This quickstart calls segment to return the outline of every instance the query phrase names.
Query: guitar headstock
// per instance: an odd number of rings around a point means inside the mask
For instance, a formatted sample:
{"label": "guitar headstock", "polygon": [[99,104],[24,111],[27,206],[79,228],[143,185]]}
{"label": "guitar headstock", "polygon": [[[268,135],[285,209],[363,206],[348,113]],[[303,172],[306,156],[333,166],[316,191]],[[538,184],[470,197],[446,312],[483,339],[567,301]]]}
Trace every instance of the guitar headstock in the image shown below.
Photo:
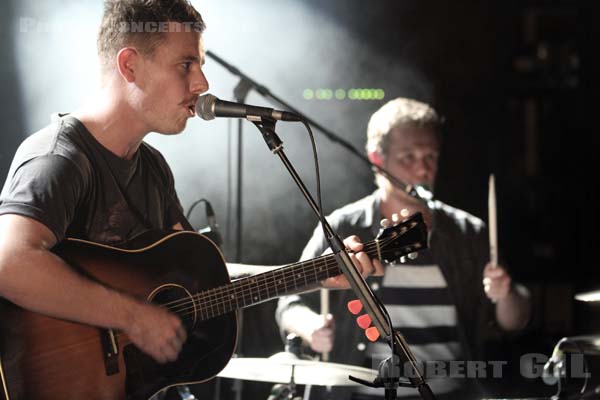
{"label": "guitar headstock", "polygon": [[378,257],[383,261],[390,263],[416,252],[427,248],[427,228],[425,224],[421,213],[415,213],[406,219],[396,223],[392,226],[380,229],[376,239],[378,246]]}

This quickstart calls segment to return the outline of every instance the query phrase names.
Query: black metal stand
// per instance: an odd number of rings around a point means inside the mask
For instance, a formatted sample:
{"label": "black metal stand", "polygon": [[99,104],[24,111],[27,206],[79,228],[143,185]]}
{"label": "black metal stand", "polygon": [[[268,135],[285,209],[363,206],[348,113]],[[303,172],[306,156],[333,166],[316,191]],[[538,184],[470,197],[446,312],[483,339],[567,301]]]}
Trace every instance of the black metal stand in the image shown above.
{"label": "black metal stand", "polygon": [[[404,365],[410,365],[412,372],[408,378],[410,385],[418,390],[422,398],[426,400],[434,400],[435,398],[432,392],[418,368],[416,360],[405,340],[399,332],[392,331],[382,307],[352,262],[342,241],[327,222],[325,218],[321,218],[322,215],[316,203],[307,189],[283,150],[283,143],[276,133],[275,128],[276,121],[249,117],[262,134],[265,141],[270,150],[279,157],[311,207],[323,225],[324,230],[341,269],[349,282],[351,287],[362,303],[366,311],[381,334],[389,343],[394,353]],[[391,381],[385,393],[395,399],[395,388]],[[390,371],[400,371],[393,368]]]}
{"label": "black metal stand", "polygon": [[[242,205],[243,187],[243,120],[238,118],[237,153],[237,178],[236,221],[236,248],[234,260],[240,264],[242,261],[242,247],[243,243],[242,239],[243,215]],[[244,103],[249,91],[252,87],[251,83],[242,78],[238,83],[234,89],[234,96],[237,102]],[[234,391],[236,400],[242,400],[243,382],[239,379],[234,380],[232,391]],[[243,316],[244,314],[242,308],[238,312],[238,337],[243,338]],[[236,350],[238,357],[243,356],[243,341],[239,340]]]}
{"label": "black metal stand", "polygon": [[[238,121],[237,144],[237,171],[236,214],[236,235],[235,244],[236,242],[234,261],[240,263],[242,260],[242,234],[243,214],[242,207],[243,185],[243,120],[239,119]],[[237,102],[242,103],[244,102],[252,86],[250,82],[243,78],[240,80],[234,89],[234,97]]]}

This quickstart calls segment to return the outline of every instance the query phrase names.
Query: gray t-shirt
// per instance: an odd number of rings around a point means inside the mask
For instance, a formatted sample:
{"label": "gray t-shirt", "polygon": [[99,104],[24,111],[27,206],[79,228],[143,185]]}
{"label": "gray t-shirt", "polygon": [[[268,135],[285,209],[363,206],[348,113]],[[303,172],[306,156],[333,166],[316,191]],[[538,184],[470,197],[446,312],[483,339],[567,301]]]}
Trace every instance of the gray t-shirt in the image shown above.
{"label": "gray t-shirt", "polygon": [[183,218],[180,204],[175,192],[173,176],[164,158],[158,151],[144,142],[131,160],[122,159],[101,145],[79,120],[70,116],[59,116],[49,125],[30,136],[21,144],[16,153],[0,196],[0,214],[17,214],[33,218],[48,227],[59,241],[67,237],[75,237],[107,244],[119,244],[148,229],[169,229]]}

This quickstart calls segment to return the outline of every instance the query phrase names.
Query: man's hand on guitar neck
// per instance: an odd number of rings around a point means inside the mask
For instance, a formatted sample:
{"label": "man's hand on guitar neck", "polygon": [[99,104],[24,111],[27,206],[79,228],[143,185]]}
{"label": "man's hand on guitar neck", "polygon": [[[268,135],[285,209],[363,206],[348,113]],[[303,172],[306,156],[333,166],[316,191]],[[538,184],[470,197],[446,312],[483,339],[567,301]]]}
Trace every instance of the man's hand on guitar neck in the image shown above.
{"label": "man's hand on guitar neck", "polygon": [[[370,259],[368,255],[363,251],[363,244],[358,236],[354,235],[344,238],[344,243],[347,249],[354,251],[349,255],[354,264],[358,269],[363,277],[374,276],[383,276],[384,272],[384,268],[380,261],[376,259]],[[331,289],[345,289],[350,287],[348,280],[343,274],[329,278],[322,282],[323,287]],[[331,249],[323,253],[331,253]]]}
{"label": "man's hand on guitar neck", "polygon": [[[372,275],[377,276],[382,276],[384,272],[384,268],[379,260],[371,259],[366,253],[362,252],[363,246],[358,236],[352,235],[343,240],[346,247],[354,252],[349,255],[361,273],[364,278]],[[281,266],[267,266],[251,265],[231,263],[227,263],[227,267],[229,274],[232,279],[237,279],[261,273],[270,270],[281,268]],[[346,289],[350,287],[349,283],[343,274],[329,278],[322,282],[322,286],[329,289]],[[317,289],[319,285],[315,285],[308,288],[304,288],[303,291]],[[332,253],[328,250],[322,254]]]}

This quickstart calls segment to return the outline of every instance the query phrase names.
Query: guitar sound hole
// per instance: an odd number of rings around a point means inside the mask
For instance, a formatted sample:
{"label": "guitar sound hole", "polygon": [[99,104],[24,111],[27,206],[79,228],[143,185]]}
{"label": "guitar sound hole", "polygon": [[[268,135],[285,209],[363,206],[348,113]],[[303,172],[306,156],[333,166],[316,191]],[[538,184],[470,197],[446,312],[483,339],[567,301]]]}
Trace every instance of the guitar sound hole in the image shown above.
{"label": "guitar sound hole", "polygon": [[157,304],[166,308],[173,313],[180,317],[188,333],[192,331],[196,321],[196,317],[198,310],[193,300],[192,296],[183,286],[172,284],[166,284],[156,289],[152,294],[150,299],[152,303]]}

